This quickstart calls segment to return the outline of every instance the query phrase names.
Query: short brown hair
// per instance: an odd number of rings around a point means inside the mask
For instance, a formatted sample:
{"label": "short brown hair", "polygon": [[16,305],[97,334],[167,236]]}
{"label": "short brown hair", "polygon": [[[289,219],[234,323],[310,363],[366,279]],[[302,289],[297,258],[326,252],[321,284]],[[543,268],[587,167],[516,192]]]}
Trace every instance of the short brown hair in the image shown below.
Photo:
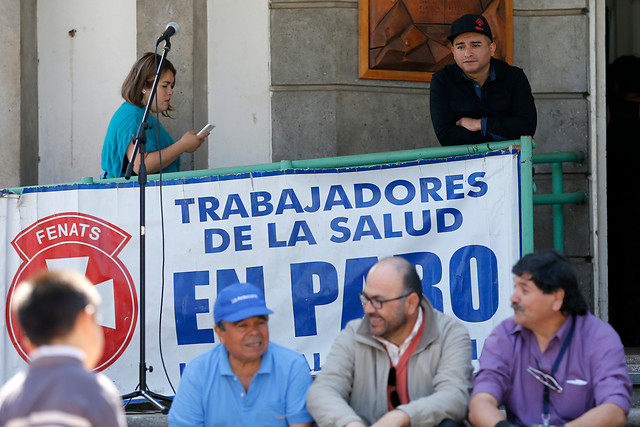
{"label": "short brown hair", "polygon": [[[146,52],[136,60],[129,73],[125,79],[122,86],[121,93],[122,97],[128,102],[134,105],[144,108],[143,95],[142,93],[143,89],[149,89],[152,87],[157,68],[157,65],[160,61],[161,57],[152,52]],[[175,79],[176,73],[176,69],[169,60],[165,59],[161,70],[160,75],[167,71],[171,71]],[[174,109],[170,104],[167,111],[173,111]],[[162,115],[169,116],[168,112],[162,112]]]}

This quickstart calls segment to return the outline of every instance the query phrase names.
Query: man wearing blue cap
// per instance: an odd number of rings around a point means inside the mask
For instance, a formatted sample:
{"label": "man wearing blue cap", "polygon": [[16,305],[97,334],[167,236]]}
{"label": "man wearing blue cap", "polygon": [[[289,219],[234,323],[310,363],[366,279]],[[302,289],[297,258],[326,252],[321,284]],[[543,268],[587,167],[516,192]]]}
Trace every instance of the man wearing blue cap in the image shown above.
{"label": "man wearing blue cap", "polygon": [[192,360],[185,369],[169,414],[169,425],[174,426],[311,426],[313,420],[306,408],[306,393],[311,383],[310,370],[305,358],[300,354],[269,341],[268,315],[274,313],[267,308],[262,292],[250,283],[229,285],[219,293],[214,306],[215,331],[221,344]]}
{"label": "man wearing blue cap", "polygon": [[493,57],[496,47],[489,24],[484,16],[469,14],[456,19],[451,26],[451,32],[448,38],[451,43],[455,64],[447,65],[433,75],[430,88],[430,105],[431,117],[435,132],[440,144],[444,146],[482,143],[492,141],[517,139],[524,135],[533,136],[537,126],[537,113],[529,82],[522,69],[510,65]]}

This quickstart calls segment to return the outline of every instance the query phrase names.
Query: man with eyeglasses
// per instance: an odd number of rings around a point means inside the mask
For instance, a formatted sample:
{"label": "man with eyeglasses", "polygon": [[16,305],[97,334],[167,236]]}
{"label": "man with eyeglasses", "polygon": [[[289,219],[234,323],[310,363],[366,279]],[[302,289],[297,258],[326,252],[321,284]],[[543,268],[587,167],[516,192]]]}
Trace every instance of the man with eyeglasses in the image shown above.
{"label": "man with eyeglasses", "polygon": [[384,258],[373,266],[367,275],[364,291],[359,295],[365,312],[364,318],[350,321],[336,339],[327,358],[307,395],[307,407],[319,426],[455,426],[465,418],[471,384],[471,342],[466,328],[456,319],[436,311],[422,293],[422,285],[414,266],[401,257]]}
{"label": "man with eyeglasses", "polygon": [[123,427],[127,425],[120,396],[114,384],[104,375],[90,372],[99,362],[103,355],[104,343],[104,334],[96,319],[100,298],[92,283],[80,274],[72,271],[46,272],[38,274],[17,286],[13,295],[11,308],[33,350],[29,353],[30,365],[12,378],[0,390],[0,426],[48,426],[67,427],[76,426]]}
{"label": "man with eyeglasses", "polygon": [[534,136],[537,123],[537,113],[529,82],[523,70],[493,57],[497,47],[487,19],[481,15],[467,14],[452,22],[449,39],[455,63],[446,66],[434,74],[430,84],[430,110],[433,126],[440,144],[444,146],[480,143],[494,141],[516,139],[523,135]]}
{"label": "man with eyeglasses", "polygon": [[[618,335],[610,325],[588,313],[586,303],[579,290],[577,280],[567,258],[558,252],[551,250],[527,255],[513,266],[515,288],[511,298],[514,315],[497,326],[485,342],[480,359],[480,368],[474,380],[474,389],[469,410],[469,419],[476,427],[547,426],[621,426],[625,424],[631,401],[631,385],[625,360],[624,349]],[[499,408],[502,404],[506,409],[506,420]]]}

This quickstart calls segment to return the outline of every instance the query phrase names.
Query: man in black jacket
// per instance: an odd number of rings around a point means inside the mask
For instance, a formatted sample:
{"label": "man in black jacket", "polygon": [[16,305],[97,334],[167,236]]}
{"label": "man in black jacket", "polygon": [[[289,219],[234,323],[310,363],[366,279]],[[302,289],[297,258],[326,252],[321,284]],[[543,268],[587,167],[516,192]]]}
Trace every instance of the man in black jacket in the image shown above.
{"label": "man in black jacket", "polygon": [[434,74],[430,89],[430,105],[432,122],[440,144],[444,146],[481,143],[483,142],[516,139],[523,135],[533,136],[536,128],[537,114],[529,83],[522,69],[510,65],[493,57],[496,47],[489,24],[484,16],[468,14],[463,16],[452,23],[451,33],[448,37],[451,43],[455,64],[448,65]]}

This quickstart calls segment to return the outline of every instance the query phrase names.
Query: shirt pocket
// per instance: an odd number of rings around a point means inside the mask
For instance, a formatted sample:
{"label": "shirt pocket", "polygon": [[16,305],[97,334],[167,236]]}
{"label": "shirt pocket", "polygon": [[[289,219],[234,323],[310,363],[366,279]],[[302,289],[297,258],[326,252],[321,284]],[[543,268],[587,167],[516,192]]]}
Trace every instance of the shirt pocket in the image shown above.
{"label": "shirt pocket", "polygon": [[256,426],[276,427],[283,426],[288,426],[286,415],[286,406],[284,401],[278,401],[274,402],[266,402],[262,409],[255,416]]}
{"label": "shirt pocket", "polygon": [[[578,417],[588,410],[595,406],[592,384],[583,377],[570,376],[562,383],[563,391],[559,394],[561,397],[561,403],[556,408],[564,420],[567,422]],[[553,395],[556,392],[550,391]]]}

